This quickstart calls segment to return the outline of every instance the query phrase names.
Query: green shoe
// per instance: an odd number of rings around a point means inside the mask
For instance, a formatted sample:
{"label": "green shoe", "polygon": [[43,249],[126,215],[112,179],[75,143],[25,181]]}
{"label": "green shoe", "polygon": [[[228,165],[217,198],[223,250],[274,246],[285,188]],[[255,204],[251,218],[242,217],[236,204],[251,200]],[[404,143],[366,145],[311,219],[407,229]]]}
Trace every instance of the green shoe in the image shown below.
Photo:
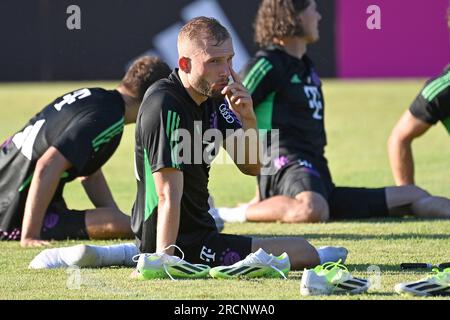
{"label": "green shoe", "polygon": [[394,287],[395,291],[399,294],[406,294],[416,296],[450,296],[450,268],[446,268],[441,272],[436,268],[432,270],[435,274],[428,276],[428,277],[418,281],[412,282],[399,283]]}
{"label": "green shoe", "polygon": [[205,278],[209,275],[210,266],[199,264],[191,264],[176,256],[171,256],[164,253],[154,253],[152,254],[141,254],[133,257],[133,261],[137,262],[136,270],[138,274],[137,278],[143,280],[171,278],[172,280],[179,279],[190,279]]}
{"label": "green shoe", "polygon": [[341,259],[337,262],[328,262],[322,265],[318,265],[314,269],[306,270],[303,273],[300,286],[300,292],[302,296],[315,295],[324,295],[348,293],[349,294],[357,294],[365,292],[370,288],[370,281],[364,279],[354,278],[345,266],[341,264]]}
{"label": "green shoe", "polygon": [[212,268],[209,273],[214,278],[228,279],[235,278],[282,278],[286,279],[290,269],[290,262],[287,253],[284,253],[279,256],[268,255],[263,249],[260,249],[254,253],[249,254],[246,258],[230,266],[221,266]]}

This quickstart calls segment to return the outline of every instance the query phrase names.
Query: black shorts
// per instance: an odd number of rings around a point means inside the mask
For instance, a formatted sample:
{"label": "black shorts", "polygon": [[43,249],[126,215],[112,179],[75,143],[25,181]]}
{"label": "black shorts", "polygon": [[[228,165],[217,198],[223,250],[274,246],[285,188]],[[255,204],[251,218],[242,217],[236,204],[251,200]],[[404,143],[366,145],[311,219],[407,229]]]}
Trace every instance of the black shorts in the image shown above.
{"label": "black shorts", "polygon": [[[187,262],[205,264],[211,266],[231,265],[245,258],[249,254],[251,253],[252,239],[251,237],[235,235],[223,234],[213,231],[208,233],[200,240],[193,242],[190,241],[191,235],[179,235],[177,240],[177,244],[184,253],[184,258]],[[175,255],[179,255],[176,249]]]}
{"label": "black shorts", "polygon": [[385,188],[373,188],[375,189],[362,188],[336,187],[332,182],[328,168],[324,165],[320,165],[316,166],[310,162],[301,161],[297,161],[283,168],[273,175],[262,176],[258,177],[258,181],[261,198],[263,200],[276,195],[283,195],[293,198],[301,192],[310,191],[320,194],[328,202],[330,213],[330,220],[353,219],[363,219],[377,217],[384,217],[388,216],[389,212],[386,202],[386,193]]}
{"label": "black shorts", "polygon": [[41,230],[41,238],[45,240],[55,240],[78,239],[89,239],[89,237],[86,228],[85,217],[86,211],[71,210],[66,207],[65,203],[61,202],[62,203],[52,203],[46,213]]}

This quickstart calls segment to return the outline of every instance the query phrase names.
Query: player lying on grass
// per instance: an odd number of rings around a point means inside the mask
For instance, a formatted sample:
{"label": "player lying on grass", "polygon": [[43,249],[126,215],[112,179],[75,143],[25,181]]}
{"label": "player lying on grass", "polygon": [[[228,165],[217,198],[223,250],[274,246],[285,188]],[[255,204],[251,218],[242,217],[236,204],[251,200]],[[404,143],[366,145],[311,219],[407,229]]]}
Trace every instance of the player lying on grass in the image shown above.
{"label": "player lying on grass", "polygon": [[[32,118],[24,128],[8,139],[0,147],[0,240],[20,240],[23,247],[47,245],[49,239],[92,239],[131,238],[130,218],[121,212],[113,198],[101,168],[114,153],[120,142],[124,125],[135,122],[138,110],[146,89],[155,81],[168,76],[170,69],[166,64],[156,57],[143,57],[133,63],[118,86],[115,90],[107,90],[100,88],[85,88],[70,92],[63,96],[57,98]],[[65,184],[79,177],[87,194],[96,208],[81,211],[68,209],[62,196]]]}
{"label": "player lying on grass", "polygon": [[[228,32],[219,22],[211,18],[199,17],[193,19],[183,26],[178,37],[179,68],[175,69],[168,78],[157,82],[148,91],[139,110],[136,125],[136,169],[138,189],[132,215],[132,225],[140,254],[137,271],[144,279],[164,275],[163,268],[179,263],[179,259],[173,257],[175,244],[183,251],[185,260],[198,265],[188,265],[193,277],[206,275],[207,268],[233,264],[247,257],[245,266],[236,266],[228,270],[215,269],[214,276],[232,277],[257,271],[251,267],[262,261],[266,264],[264,270],[285,270],[289,264],[295,270],[330,261],[346,260],[347,252],[346,248],[335,247],[315,248],[302,237],[263,238],[219,233],[212,217],[208,212],[208,187],[209,165],[214,157],[205,133],[209,129],[214,129],[231,139],[244,140],[244,131],[255,130],[256,122],[251,98],[232,68],[233,49],[232,40]],[[56,261],[52,266],[63,266],[68,263],[88,266],[93,263],[107,265],[101,261],[113,262],[115,254],[119,263],[128,264],[133,248],[123,246],[97,247],[81,245],[77,247],[46,250],[32,261],[31,268],[44,268]],[[241,150],[243,162],[238,161],[238,152],[230,152],[228,143],[221,141],[214,141],[225,146],[227,151],[242,172],[251,175],[257,175],[260,169],[259,160],[252,164],[249,160],[252,152],[257,152],[258,143],[252,144],[246,143]],[[154,274],[146,266],[159,265]],[[182,161],[178,161],[180,149],[184,151]],[[76,257],[78,261],[69,261],[64,257]],[[224,95],[230,101],[229,109],[224,100]],[[234,78],[234,83],[229,84],[229,76]],[[197,134],[204,138],[196,141]],[[195,152],[201,152],[197,158]]]}
{"label": "player lying on grass", "polygon": [[412,151],[412,141],[424,134],[433,125],[440,121],[445,127],[450,134],[450,64],[445,69],[442,74],[428,81],[407,111],[403,115],[394,128],[389,139],[388,147],[391,166],[395,181],[397,185],[407,185],[414,184],[414,161]]}
{"label": "player lying on grass", "polygon": [[450,203],[448,199],[433,196],[419,187],[412,185],[371,189],[363,188],[338,187],[334,185],[324,153],[326,142],[326,133],[324,125],[324,114],[325,108],[321,84],[313,63],[306,53],[308,45],[316,42],[319,38],[318,24],[321,19],[314,0],[263,0],[258,11],[255,26],[255,40],[262,48],[249,63],[244,72],[245,76],[243,83],[252,95],[259,128],[271,132],[269,147],[265,152],[272,159],[265,169],[271,169],[277,173],[270,175],[259,175],[258,180],[259,194],[256,201],[246,205],[231,209],[223,208],[213,212],[218,223],[238,221],[279,221],[289,223],[309,223],[343,219],[358,219],[410,214],[420,217],[450,218]]}

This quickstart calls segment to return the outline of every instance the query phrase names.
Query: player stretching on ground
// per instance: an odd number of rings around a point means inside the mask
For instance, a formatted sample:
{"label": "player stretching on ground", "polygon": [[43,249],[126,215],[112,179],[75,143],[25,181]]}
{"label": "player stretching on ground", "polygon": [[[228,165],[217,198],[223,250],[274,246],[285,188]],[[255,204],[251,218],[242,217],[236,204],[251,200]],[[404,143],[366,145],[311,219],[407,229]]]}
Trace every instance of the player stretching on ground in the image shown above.
{"label": "player stretching on ground", "polygon": [[408,214],[424,217],[450,218],[450,203],[448,199],[430,196],[426,191],[412,185],[374,189],[362,188],[336,187],[333,182],[324,153],[326,142],[326,133],[324,125],[325,107],[322,90],[322,85],[313,63],[306,53],[308,45],[320,39],[318,26],[321,19],[314,0],[263,0],[258,12],[255,25],[255,40],[263,49],[257,53],[245,69],[245,77],[243,83],[252,95],[259,129],[273,130],[272,141],[279,141],[279,144],[271,143],[272,151],[279,151],[279,157],[271,159],[270,167],[277,173],[270,175],[262,175],[258,177],[259,193],[259,202],[233,209],[217,210],[215,217],[227,221],[279,221],[289,223],[316,222],[341,219],[357,219]]}
{"label": "player stretching on ground", "polygon": [[[100,88],[85,88],[70,92],[54,100],[28,122],[23,129],[5,141],[0,147],[0,240],[20,240],[22,246],[35,246],[46,245],[50,239],[99,239],[131,237],[130,218],[121,212],[112,196],[103,174],[101,168],[114,153],[120,142],[124,125],[135,122],[138,109],[147,87],[155,81],[167,76],[170,72],[169,66],[155,57],[143,57],[134,62],[129,69],[116,90],[107,90]],[[68,209],[62,196],[64,185],[80,176],[83,187],[96,208],[82,211]]]}

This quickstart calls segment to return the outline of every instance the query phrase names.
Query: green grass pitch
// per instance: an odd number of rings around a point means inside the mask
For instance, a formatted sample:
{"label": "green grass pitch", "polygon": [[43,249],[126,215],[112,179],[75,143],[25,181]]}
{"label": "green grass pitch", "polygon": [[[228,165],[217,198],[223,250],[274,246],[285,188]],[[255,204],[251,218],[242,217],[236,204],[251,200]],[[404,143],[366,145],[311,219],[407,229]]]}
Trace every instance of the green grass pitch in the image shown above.
{"label": "green grass pitch", "polygon": [[[164,280],[140,282],[129,279],[130,268],[81,269],[81,288],[71,286],[74,274],[66,270],[27,270],[28,263],[42,249],[21,249],[17,242],[1,242],[0,247],[0,299],[295,299],[305,299],[299,294],[300,272],[291,272],[288,280],[240,280],[222,281],[216,280],[176,281]],[[352,296],[340,296],[320,297],[315,299],[406,299],[394,293],[393,288],[395,283],[416,280],[426,275],[425,271],[401,272],[398,267],[401,262],[427,262],[438,263],[450,260],[450,221],[439,220],[435,221],[406,218],[400,219],[373,220],[318,224],[292,225],[272,223],[227,224],[224,231],[228,233],[266,236],[303,235],[315,245],[338,245],[347,247],[350,252],[347,263],[350,271],[360,277],[374,277],[375,273],[366,271],[371,266],[378,266],[381,272],[380,285],[368,294]],[[386,142],[393,125],[410,104],[423,85],[423,80],[355,81],[324,80],[328,145],[326,151],[335,183],[344,186],[362,186],[375,187],[393,184],[388,162]],[[86,86],[102,86],[113,89],[115,83],[68,83],[0,84],[0,143],[23,126],[27,120],[58,95],[76,88]],[[450,197],[450,140],[442,125],[438,125],[413,144],[416,162],[417,184],[437,195]],[[117,152],[103,170],[120,207],[126,212],[130,212],[136,190],[133,166],[134,127],[130,125],[126,129],[122,142]],[[253,196],[255,179],[241,175],[232,165],[216,165],[211,170],[210,189],[218,206],[230,206],[249,199]],[[65,196],[70,207],[80,209],[92,207],[78,182],[73,182],[66,188]],[[79,241],[53,242],[53,247],[73,245]],[[112,244],[118,241],[86,241],[83,243]]]}

